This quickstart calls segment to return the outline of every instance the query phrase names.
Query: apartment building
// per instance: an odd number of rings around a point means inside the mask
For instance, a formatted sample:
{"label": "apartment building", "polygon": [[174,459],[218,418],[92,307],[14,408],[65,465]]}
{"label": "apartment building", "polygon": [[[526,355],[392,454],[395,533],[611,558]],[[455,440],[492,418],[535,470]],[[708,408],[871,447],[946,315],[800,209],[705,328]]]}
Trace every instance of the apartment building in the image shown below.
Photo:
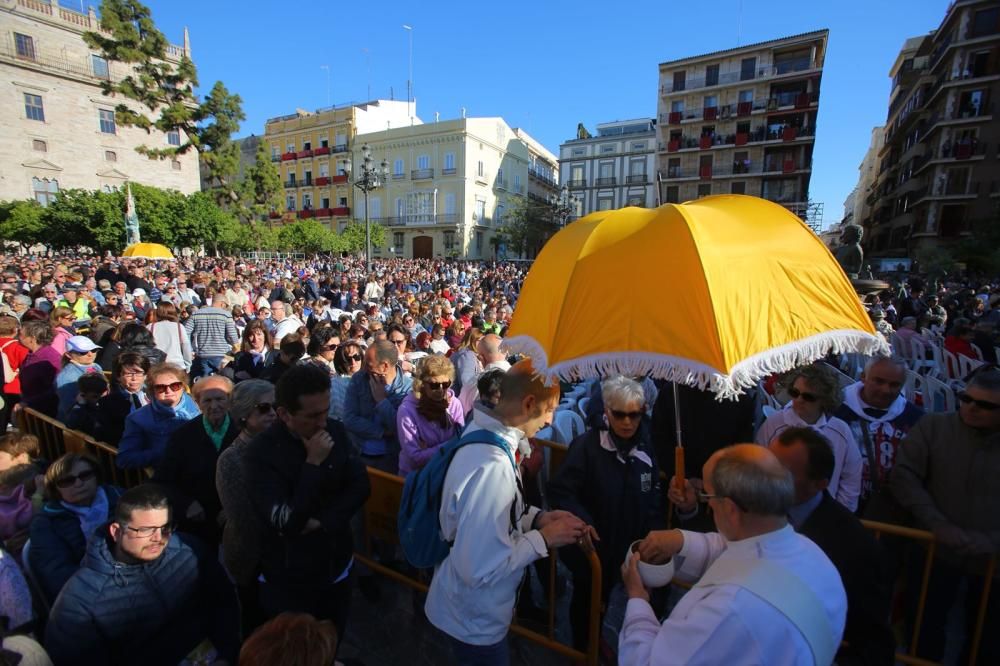
{"label": "apartment building", "polygon": [[560,184],[568,188],[574,218],[596,211],[614,209],[628,206],[655,207],[657,203],[653,179],[656,157],[656,122],[651,117],[597,124],[595,137],[581,127],[578,131],[578,138],[563,143],[560,147],[559,173]]}
{"label": "apartment building", "polygon": [[[538,169],[540,155],[552,163],[553,156],[522,130],[515,131],[500,117],[454,119],[386,130],[356,136],[355,144],[367,144],[376,163],[385,160],[390,167],[386,185],[373,191],[368,198],[368,218],[386,227],[386,246],[372,249],[375,256],[414,258],[455,257],[488,259],[495,256],[498,249],[494,239],[503,227],[505,217],[518,198],[525,196],[530,186],[529,166],[531,158],[529,143],[535,144],[535,164]],[[353,217],[361,222],[365,219],[363,197],[358,197]],[[355,152],[354,172],[359,169],[360,152]]]}
{"label": "apartment building", "polygon": [[515,135],[524,143],[528,153],[528,170],[527,197],[543,201],[551,201],[560,195],[558,158],[550,151],[521,128],[514,128]]}
{"label": "apartment building", "polygon": [[1000,2],[981,0],[956,0],[950,4],[940,25],[928,35],[907,39],[889,73],[892,81],[884,139],[878,153],[878,172],[866,197],[867,211],[861,222],[866,229],[865,244],[872,257],[914,258],[921,249],[950,244],[972,233],[976,221],[986,221],[995,215],[1000,195],[1000,170],[998,166],[1000,127],[995,115],[1000,92]]}
{"label": "apartment building", "polygon": [[820,97],[820,88],[829,30],[821,30],[661,63],[659,69],[657,172],[662,203],[681,202],[713,194],[733,193],[757,196],[780,203],[813,224],[819,211],[809,205],[809,187]]}
{"label": "apartment building", "polygon": [[[143,109],[120,98],[103,96],[101,82],[123,78],[130,70],[121,63],[108,62],[84,42],[82,33],[99,30],[98,19],[92,7],[86,14],[59,5],[55,0],[0,0],[0,83],[6,92],[0,99],[0,200],[34,199],[46,206],[62,189],[72,188],[108,190],[122,188],[129,181],[190,193],[200,190],[198,155],[194,149],[168,160],[152,160],[135,151],[138,146],[163,147],[183,144],[187,138],[177,132],[165,133],[120,126],[115,120],[115,104],[127,103],[138,111]],[[190,43],[186,30],[183,45],[168,45],[167,60],[178,61],[184,55],[190,56]]]}
{"label": "apartment building", "polygon": [[323,108],[314,112],[298,109],[293,113],[266,120],[264,139],[269,143],[272,161],[277,164],[285,190],[284,212],[274,210],[270,215],[272,219],[287,222],[297,219],[314,218],[336,230],[350,220],[353,203],[353,188],[343,167],[345,160],[355,160],[354,153],[360,154],[360,145],[354,140],[357,135],[382,130],[420,124],[420,119],[411,115],[411,105],[405,101],[376,100],[364,103],[351,103]]}

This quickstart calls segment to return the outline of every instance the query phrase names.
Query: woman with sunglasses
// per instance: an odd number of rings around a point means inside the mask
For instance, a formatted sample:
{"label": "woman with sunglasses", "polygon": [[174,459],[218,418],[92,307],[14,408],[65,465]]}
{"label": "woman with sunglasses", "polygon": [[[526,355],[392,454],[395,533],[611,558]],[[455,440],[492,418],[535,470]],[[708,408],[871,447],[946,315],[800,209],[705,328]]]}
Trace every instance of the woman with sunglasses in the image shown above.
{"label": "woman with sunglasses", "polygon": [[261,542],[264,527],[251,501],[252,493],[245,465],[245,450],[250,441],[273,424],[277,418],[274,410],[275,386],[262,379],[249,379],[236,386],[232,394],[229,415],[233,422],[240,430],[235,440],[219,456],[216,467],[216,486],[225,518],[222,539],[222,561],[236,584],[241,604],[242,625],[244,636],[249,635],[262,619],[258,609],[257,590]]}
{"label": "woman with sunglasses", "polygon": [[799,367],[787,374],[782,383],[791,399],[782,410],[774,413],[766,419],[757,432],[755,442],[766,447],[783,429],[794,426],[805,426],[813,428],[828,440],[834,452],[835,464],[827,491],[839,502],[853,512],[857,509],[861,490],[862,476],[862,462],[860,447],[847,423],[833,415],[842,401],[842,393],[836,378],[820,363]]}
{"label": "woman with sunglasses", "polygon": [[153,367],[148,371],[146,385],[151,402],[128,415],[115,462],[121,469],[155,467],[162,458],[171,435],[183,424],[201,413],[198,406],[187,392],[188,386],[187,373],[179,366],[163,363]]}
{"label": "woman with sunglasses", "polygon": [[401,449],[399,457],[399,475],[404,476],[423,467],[437,451],[439,446],[462,432],[465,423],[463,406],[451,388],[455,377],[455,368],[449,359],[441,356],[430,356],[423,359],[414,371],[413,392],[406,396],[397,411],[397,432]]}
{"label": "woman with sunglasses", "polygon": [[32,521],[30,533],[29,563],[49,604],[53,603],[66,581],[77,571],[84,556],[87,542],[98,528],[113,517],[116,504],[122,490],[114,486],[100,484],[98,463],[87,454],[67,453],[51,464],[45,474],[46,503]]}
{"label": "woman with sunglasses", "polygon": [[316,326],[308,340],[307,347],[307,353],[310,361],[327,371],[331,377],[335,377],[337,373],[334,364],[334,358],[340,342],[339,331],[329,324],[325,323]]}
{"label": "woman with sunglasses", "polygon": [[[620,561],[632,542],[644,538],[651,530],[666,529],[656,456],[650,431],[645,422],[646,399],[643,385],[631,378],[616,375],[601,383],[601,393],[608,429],[590,429],[572,442],[565,460],[547,486],[552,508],[570,511],[591,526],[590,534],[602,564],[602,600],[608,602],[613,587],[621,582]],[[573,574],[573,593],[570,610],[574,646],[586,647],[590,593],[590,566],[580,548],[561,548],[558,554]]]}
{"label": "woman with sunglasses", "polygon": [[49,321],[53,331],[53,340],[51,344],[61,355],[65,354],[67,341],[76,334],[73,326],[76,316],[71,308],[63,306],[59,306],[53,308],[49,315]]}
{"label": "woman with sunglasses", "polygon": [[329,413],[330,419],[343,420],[347,389],[353,375],[361,370],[364,357],[364,349],[356,340],[349,340],[341,343],[334,355],[334,367],[336,375],[331,378],[331,391]]}

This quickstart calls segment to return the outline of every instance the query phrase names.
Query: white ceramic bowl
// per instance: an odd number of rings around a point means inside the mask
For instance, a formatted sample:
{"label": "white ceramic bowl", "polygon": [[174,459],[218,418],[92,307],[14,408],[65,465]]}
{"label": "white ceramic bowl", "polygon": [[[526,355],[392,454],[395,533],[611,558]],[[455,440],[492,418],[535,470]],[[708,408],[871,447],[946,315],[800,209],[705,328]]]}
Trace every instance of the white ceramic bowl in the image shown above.
{"label": "white ceramic bowl", "polygon": [[[672,559],[663,564],[652,564],[644,562],[640,559],[638,562],[638,569],[642,582],[646,587],[651,589],[665,586],[670,583],[674,576],[674,565]],[[631,544],[626,554],[626,563],[630,557],[639,557],[638,552],[634,550],[642,540],[637,540]]]}

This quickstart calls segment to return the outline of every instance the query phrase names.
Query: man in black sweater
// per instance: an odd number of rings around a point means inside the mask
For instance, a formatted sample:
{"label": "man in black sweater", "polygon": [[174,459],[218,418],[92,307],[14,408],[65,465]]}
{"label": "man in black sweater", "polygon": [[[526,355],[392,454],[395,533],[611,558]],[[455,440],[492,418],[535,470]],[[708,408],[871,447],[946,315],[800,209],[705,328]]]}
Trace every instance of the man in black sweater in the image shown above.
{"label": "man in black sweater", "polygon": [[894,663],[895,642],[888,623],[892,580],[883,554],[877,543],[852,513],[832,498],[826,490],[834,467],[834,456],[831,445],[821,434],[808,427],[793,427],[783,431],[769,444],[769,448],[794,477],[796,503],[789,512],[789,521],[796,531],[814,541],[824,552],[839,572],[847,594],[848,606],[843,645],[837,655],[837,663],[843,666],[864,665],[890,665]]}
{"label": "man in black sweater", "polygon": [[320,619],[332,620],[343,637],[351,596],[350,579],[354,553],[349,520],[363,506],[371,491],[366,469],[352,451],[351,443],[340,421],[327,420],[330,397],[329,373],[313,364],[299,364],[284,373],[276,386],[276,412],[279,420],[249,443],[245,455],[252,503],[265,527],[261,552],[261,571],[264,580],[260,592],[260,607],[269,618],[286,611],[307,612]]}

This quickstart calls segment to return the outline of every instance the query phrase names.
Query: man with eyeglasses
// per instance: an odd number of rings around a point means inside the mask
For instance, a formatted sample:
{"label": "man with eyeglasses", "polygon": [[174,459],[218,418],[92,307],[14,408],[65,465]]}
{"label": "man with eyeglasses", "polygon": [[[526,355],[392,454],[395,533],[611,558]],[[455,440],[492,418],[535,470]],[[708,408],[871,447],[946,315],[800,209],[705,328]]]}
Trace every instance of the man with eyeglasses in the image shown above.
{"label": "man with eyeglasses", "polygon": [[[710,507],[718,532],[705,534],[676,529],[651,532],[622,566],[623,583],[629,599],[619,645],[619,665],[630,666],[657,663],[686,663],[739,665],[764,664],[807,666],[832,663],[844,630],[847,607],[846,593],[836,568],[817,545],[788,524],[788,513],[795,500],[793,477],[766,447],[740,443],[715,452],[702,469],[704,492],[698,494]],[[695,583],[661,625],[653,611],[637,566],[639,561],[658,565],[673,559],[676,578]]]}
{"label": "man with eyeglasses", "polygon": [[[89,541],[82,566],[66,584],[52,608],[46,630],[45,648],[55,664],[176,664],[188,658],[201,663],[236,662],[239,646],[239,613],[235,592],[213,553],[194,537],[173,533],[169,502],[161,489],[151,483],[129,489],[119,498],[112,522],[101,527]],[[195,657],[206,654],[215,655],[201,662]]]}
{"label": "man with eyeglasses", "polygon": [[282,338],[290,333],[296,332],[300,327],[304,325],[294,314],[289,314],[289,306],[282,300],[274,300],[271,304],[271,316],[274,327],[272,333],[275,346],[279,345]]}
{"label": "man with eyeglasses", "polygon": [[[970,379],[964,391],[958,394],[959,407],[957,412],[926,414],[910,431],[900,446],[890,482],[892,494],[902,507],[910,512],[919,527],[931,531],[939,545],[928,591],[917,654],[926,659],[940,660],[944,650],[947,613],[958,600],[959,591],[965,588],[966,636],[971,637],[976,621],[986,559],[1000,552],[1000,494],[996,491],[1000,472],[1000,370],[987,366]],[[979,647],[979,663],[1000,663],[1000,633],[986,629]],[[1000,586],[993,578],[985,628],[1000,626],[1000,605],[991,602],[1000,592]],[[919,571],[913,570],[907,607],[912,614],[917,607],[917,595],[921,589]],[[923,565],[922,556],[912,564]],[[967,638],[964,651],[969,651],[970,642]]]}

